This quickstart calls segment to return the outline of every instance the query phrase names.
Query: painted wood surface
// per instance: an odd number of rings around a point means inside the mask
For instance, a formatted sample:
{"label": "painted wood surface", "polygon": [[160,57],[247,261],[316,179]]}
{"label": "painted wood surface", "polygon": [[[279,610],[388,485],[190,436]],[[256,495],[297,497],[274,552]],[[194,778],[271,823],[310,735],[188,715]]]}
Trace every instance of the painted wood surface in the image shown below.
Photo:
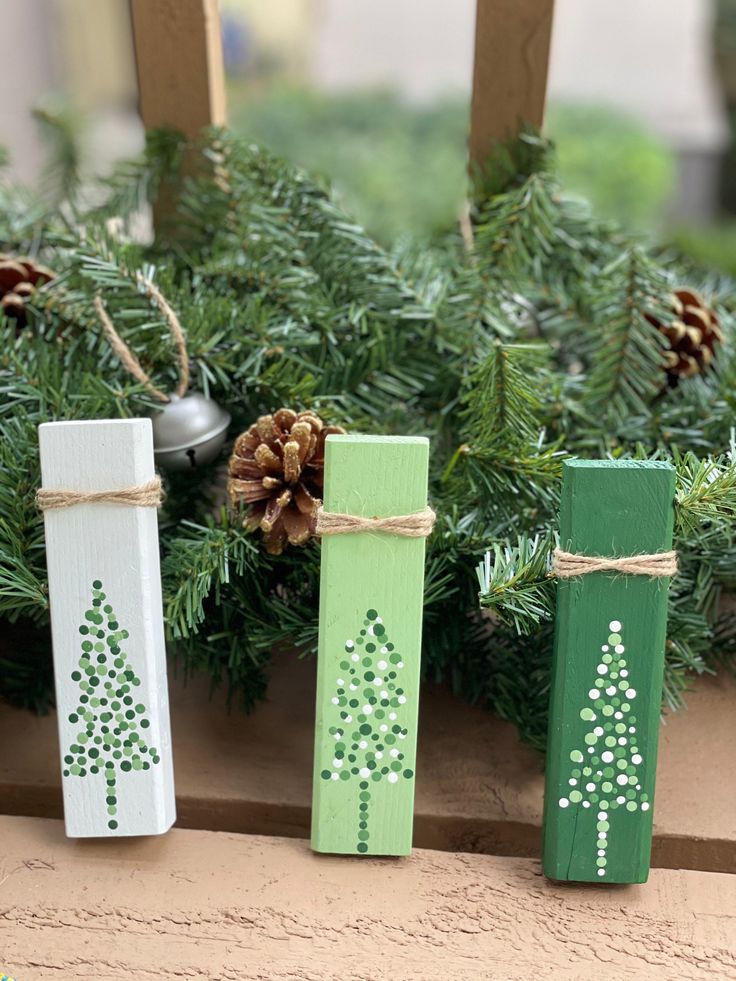
{"label": "painted wood surface", "polygon": [[548,68],[554,0],[477,0],[477,11],[470,136],[470,163],[482,166],[493,146],[518,134],[521,124],[528,123],[540,128],[544,119]]}
{"label": "painted wood surface", "polygon": [[[316,851],[355,854],[405,855],[411,851],[417,736],[425,540],[381,533],[364,532],[324,537],[322,552],[312,831],[312,846]],[[415,437],[328,436],[326,443],[324,510],[367,517],[386,517],[417,512],[427,505],[428,439]]]}
{"label": "painted wood surface", "polygon": [[409,860],[327,858],[311,853],[305,841],[177,830],[162,838],[78,844],[64,839],[62,826],[49,820],[0,818],[1,856],[0,928],[3,966],[21,981],[82,978],[98,981],[251,981],[478,981],[491,978],[506,981],[639,981],[726,981],[736,972],[736,876],[656,869],[646,889],[591,890],[590,886],[557,885],[542,878],[537,861],[417,850]]}
{"label": "painted wood surface", "polygon": [[218,0],[131,0],[131,13],[138,79],[140,112],[145,128],[169,127],[180,131],[190,139],[196,139],[204,126],[225,124],[227,120],[225,85]]}
{"label": "painted wood surface", "polygon": [[[193,144],[184,154],[180,176],[182,184],[188,177],[201,176],[202,168],[210,166],[193,147],[205,127],[227,125],[227,106],[219,8],[218,0],[131,0],[130,4],[137,73],[140,116],[146,129],[168,128],[181,132]],[[172,219],[177,209],[181,185],[168,180],[158,190],[153,211],[154,225],[159,239],[172,237]]]}
{"label": "painted wood surface", "polygon": [[[544,874],[559,880],[631,883],[646,881],[649,870],[666,629],[668,579],[597,572],[559,582],[545,797],[544,838]],[[565,463],[560,516],[560,544],[562,549],[586,555],[618,557],[671,550],[674,512],[675,470],[668,463],[643,461],[574,461]]]}
{"label": "painted wood surface", "polygon": [[[70,837],[160,834],[175,821],[175,811],[156,509],[97,502],[44,512],[54,661],[66,830]],[[150,419],[46,423],[39,428],[43,488],[80,491],[112,490],[148,483],[154,476],[152,433]]]}

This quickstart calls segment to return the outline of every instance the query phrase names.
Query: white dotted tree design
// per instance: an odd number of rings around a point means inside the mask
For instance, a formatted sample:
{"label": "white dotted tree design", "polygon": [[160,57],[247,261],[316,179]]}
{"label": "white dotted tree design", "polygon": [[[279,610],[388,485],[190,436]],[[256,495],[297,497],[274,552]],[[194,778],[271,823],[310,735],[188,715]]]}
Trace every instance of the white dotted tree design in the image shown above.
{"label": "white dotted tree design", "polygon": [[411,779],[415,773],[405,766],[402,745],[409,731],[401,722],[401,711],[407,700],[399,681],[399,673],[404,666],[402,657],[388,637],[382,619],[374,609],[368,609],[358,636],[345,642],[345,657],[339,664],[341,674],[336,680],[336,692],[331,701],[339,711],[340,722],[327,730],[334,740],[334,756],[330,767],[321,771],[321,778],[328,781],[359,780],[359,799],[356,852],[363,853],[369,852],[369,821],[371,794],[370,785],[384,780],[389,784],[396,784],[400,778]]}
{"label": "white dotted tree design", "polygon": [[590,725],[584,736],[584,748],[572,749],[569,758],[573,765],[568,782],[571,790],[559,799],[559,806],[564,809],[574,805],[597,809],[597,825],[596,862],[598,877],[605,877],[612,812],[621,809],[631,812],[648,810],[650,806],[649,795],[642,791],[641,770],[643,759],[637,744],[637,719],[632,706],[637,694],[630,682],[622,635],[622,623],[613,619],[609,624],[608,642],[602,645],[596,679],[588,694],[591,703],[580,710],[580,718]]}

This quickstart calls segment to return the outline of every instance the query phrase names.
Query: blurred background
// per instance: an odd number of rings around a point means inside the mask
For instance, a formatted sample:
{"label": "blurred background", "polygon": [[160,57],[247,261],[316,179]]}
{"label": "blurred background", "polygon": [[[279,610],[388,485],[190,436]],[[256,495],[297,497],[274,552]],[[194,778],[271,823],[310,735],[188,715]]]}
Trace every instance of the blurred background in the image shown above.
{"label": "blurred background", "polygon": [[[404,233],[427,237],[455,221],[465,193],[466,149],[476,0],[221,0],[223,40],[229,90],[229,113],[232,127],[331,181],[346,208],[385,243]],[[736,274],[736,0],[572,0],[556,0],[546,131],[557,143],[561,175],[568,189],[588,196],[599,213],[668,241],[699,260]],[[0,144],[8,151],[11,176],[35,185],[43,181],[49,157],[45,134],[51,119],[60,118],[77,133],[81,168],[91,174],[106,173],[117,159],[137,154],[144,137],[137,117],[135,69],[127,0],[5,0],[3,8],[6,43],[0,66]]]}

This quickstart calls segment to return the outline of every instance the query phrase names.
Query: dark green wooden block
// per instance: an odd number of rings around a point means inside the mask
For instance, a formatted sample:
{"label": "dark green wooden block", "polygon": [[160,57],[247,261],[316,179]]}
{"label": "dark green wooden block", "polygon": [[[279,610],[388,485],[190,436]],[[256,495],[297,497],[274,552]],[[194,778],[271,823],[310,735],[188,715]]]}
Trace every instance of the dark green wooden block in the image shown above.
{"label": "dark green wooden block", "polygon": [[[545,875],[557,880],[633,883],[646,881],[649,869],[654,791],[666,631],[668,578],[596,572],[559,582],[549,729],[545,800],[543,864]],[[565,463],[560,514],[560,548],[585,555],[618,557],[669,551],[672,546],[675,482],[675,468],[664,462],[575,460]]]}

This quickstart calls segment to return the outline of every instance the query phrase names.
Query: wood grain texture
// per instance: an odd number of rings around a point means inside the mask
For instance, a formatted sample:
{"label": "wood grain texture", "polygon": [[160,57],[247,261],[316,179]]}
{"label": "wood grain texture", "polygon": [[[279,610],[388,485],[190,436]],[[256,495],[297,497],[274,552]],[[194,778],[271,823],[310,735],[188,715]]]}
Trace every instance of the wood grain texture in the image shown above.
{"label": "wood grain texture", "polygon": [[[158,834],[167,830],[175,819],[175,811],[156,509],[100,503],[48,510],[44,514],[65,819],[69,836]],[[154,476],[152,434],[150,419],[47,423],[38,427],[43,487],[50,490],[105,491],[145,484]]]}
{"label": "wood grain texture", "polygon": [[[402,855],[411,851],[417,737],[425,540],[383,533],[361,532],[324,537],[322,544],[312,832],[312,844],[316,851],[357,854]],[[420,511],[427,504],[428,440],[420,437],[328,436],[326,443],[324,510],[370,518],[404,515]]]}
{"label": "wood grain texture", "polygon": [[227,120],[223,58],[220,36],[220,20],[217,0],[130,0],[138,80],[140,113],[146,129],[169,127],[180,131],[190,139],[196,139],[204,126],[225,124]]}
{"label": "wood grain texture", "polygon": [[477,0],[477,11],[470,135],[470,162],[482,167],[494,145],[516,135],[522,123],[527,123],[539,128],[543,124],[554,0]]}
{"label": "wood grain texture", "polygon": [[[172,722],[179,827],[299,837],[309,837],[314,722],[315,662],[284,651],[274,661],[267,699],[250,717],[228,707],[221,691],[210,701],[208,677],[201,677],[185,685],[180,677],[170,679]],[[415,847],[510,856],[539,857],[541,839],[543,775],[539,757],[518,743],[515,727],[452,695],[445,687],[424,683],[420,705],[421,735],[418,749],[414,831]],[[688,709],[668,715],[661,729],[652,866],[736,873],[736,755],[731,751],[736,739],[736,683],[726,675],[716,679],[703,676],[688,697]],[[40,717],[0,704],[0,811],[11,814],[61,817],[62,809],[55,715]],[[697,773],[697,794],[683,787],[682,772]]]}
{"label": "wood grain texture", "polygon": [[[544,828],[544,870],[552,879],[632,883],[646,881],[650,857],[654,791],[661,706],[669,579],[595,572],[559,582],[549,729]],[[564,550],[585,555],[618,557],[669,551],[672,546],[675,482],[675,468],[661,461],[573,461],[564,464],[560,517],[560,544]]]}
{"label": "wood grain texture", "polygon": [[3,818],[0,908],[3,966],[23,981],[76,977],[100,981],[186,979],[194,981],[449,981],[573,979],[577,981],[666,978],[670,981],[733,979],[736,968],[736,878],[728,875],[656,870],[647,889],[560,885],[545,881],[535,861],[417,851],[409,859],[353,859],[313,854],[303,841],[177,830],[160,839],[70,843],[56,821]]}

